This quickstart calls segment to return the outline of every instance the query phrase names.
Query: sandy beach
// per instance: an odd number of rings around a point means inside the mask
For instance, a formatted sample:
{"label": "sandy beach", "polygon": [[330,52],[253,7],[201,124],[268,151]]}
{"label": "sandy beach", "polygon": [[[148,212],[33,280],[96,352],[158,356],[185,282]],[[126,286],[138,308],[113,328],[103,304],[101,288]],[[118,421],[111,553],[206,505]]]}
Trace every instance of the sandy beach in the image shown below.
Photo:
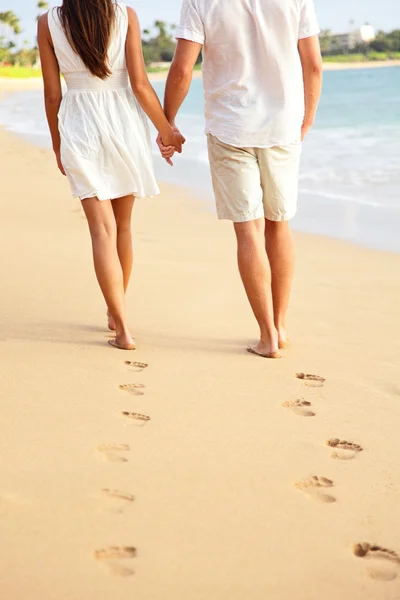
{"label": "sandy beach", "polygon": [[[2,464],[0,507],[3,522],[0,552],[0,592],[6,600],[128,600],[337,600],[399,600],[400,594],[399,452],[400,386],[400,321],[398,316],[400,255],[379,252],[316,236],[296,234],[298,260],[289,324],[292,344],[281,360],[269,361],[246,354],[244,347],[257,338],[257,330],[237,274],[234,241],[230,223],[220,222],[186,189],[163,185],[160,198],[137,201],[133,218],[136,261],[129,297],[129,316],[139,349],[129,354],[109,348],[104,306],[93,273],[89,234],[79,201],[71,199],[65,179],[57,172],[51,152],[31,146],[0,129],[1,229],[0,361],[2,367],[0,445]],[[309,381],[297,378],[295,373],[310,373],[323,379]]]}
{"label": "sandy beach", "polygon": [[324,70],[328,71],[331,70],[339,70],[362,69],[377,68],[394,67],[392,66],[400,67],[400,60],[387,60],[385,61],[368,61],[362,62],[336,63],[324,62],[323,65]]}

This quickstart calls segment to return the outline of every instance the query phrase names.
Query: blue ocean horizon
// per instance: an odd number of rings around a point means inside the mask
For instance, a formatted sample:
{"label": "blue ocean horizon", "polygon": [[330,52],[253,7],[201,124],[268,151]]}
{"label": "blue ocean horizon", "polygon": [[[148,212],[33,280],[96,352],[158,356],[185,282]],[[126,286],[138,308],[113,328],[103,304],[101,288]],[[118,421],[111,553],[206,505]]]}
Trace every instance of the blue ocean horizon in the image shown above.
{"label": "blue ocean horizon", "polygon": [[[362,245],[385,250],[400,252],[400,96],[400,66],[380,68],[329,71],[325,73],[323,93],[315,125],[304,143],[300,181],[299,211],[293,222],[293,227],[302,231],[339,238]],[[204,130],[204,102],[201,79],[195,79],[178,120],[178,124],[187,139],[183,154],[175,157],[173,169],[159,157],[155,143],[153,148],[158,179],[190,188],[203,199],[207,208],[214,211],[214,206]],[[51,147],[45,118],[41,91],[27,91],[9,95],[0,104],[0,124],[9,130],[28,139],[33,143],[45,147]],[[162,98],[164,82],[155,82],[154,87]]]}

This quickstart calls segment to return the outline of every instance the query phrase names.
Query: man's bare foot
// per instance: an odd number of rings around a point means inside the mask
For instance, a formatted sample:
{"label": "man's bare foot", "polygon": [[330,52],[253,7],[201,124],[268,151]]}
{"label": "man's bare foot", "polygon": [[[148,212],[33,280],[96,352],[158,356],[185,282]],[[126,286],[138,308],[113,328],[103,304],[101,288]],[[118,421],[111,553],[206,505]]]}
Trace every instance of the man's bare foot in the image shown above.
{"label": "man's bare foot", "polygon": [[260,341],[257,345],[248,347],[247,350],[250,353],[255,354],[264,358],[269,358],[274,359],[281,358],[281,356],[278,349],[275,345],[271,345],[271,343],[265,343]]}
{"label": "man's bare foot", "polygon": [[108,309],[107,311],[108,323],[108,327],[110,331],[116,331],[115,321],[114,320],[109,311]]}

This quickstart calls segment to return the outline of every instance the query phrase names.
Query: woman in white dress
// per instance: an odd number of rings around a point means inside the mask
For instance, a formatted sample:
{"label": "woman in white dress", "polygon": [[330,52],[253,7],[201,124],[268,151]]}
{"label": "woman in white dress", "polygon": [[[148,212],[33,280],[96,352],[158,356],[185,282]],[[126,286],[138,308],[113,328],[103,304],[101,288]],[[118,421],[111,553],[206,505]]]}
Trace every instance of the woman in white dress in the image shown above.
{"label": "woman in white dress", "polygon": [[[108,308],[109,328],[116,331],[116,338],[109,343],[118,349],[130,350],[136,347],[128,327],[126,315],[125,294],[130,278],[133,260],[130,224],[134,197],[156,196],[159,192],[154,175],[146,113],[159,132],[164,145],[181,152],[183,139],[168,123],[156,94],[148,80],[142,53],[140,27],[135,11],[113,0],[63,0],[62,5],[51,10],[39,19],[38,36],[44,83],[46,112],[58,168],[68,178],[73,196],[80,198],[88,221],[92,241],[95,271]],[[68,90],[63,98],[59,72],[63,74]]]}

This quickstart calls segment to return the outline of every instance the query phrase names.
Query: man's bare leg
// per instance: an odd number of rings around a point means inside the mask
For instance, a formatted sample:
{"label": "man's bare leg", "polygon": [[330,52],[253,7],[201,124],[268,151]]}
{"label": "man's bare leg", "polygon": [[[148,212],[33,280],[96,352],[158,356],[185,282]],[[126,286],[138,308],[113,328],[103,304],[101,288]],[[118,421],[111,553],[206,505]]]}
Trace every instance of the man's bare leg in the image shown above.
{"label": "man's bare leg", "polygon": [[279,348],[286,348],[288,341],[286,323],[286,317],[290,298],[294,269],[294,247],[289,222],[287,221],[276,222],[265,219],[265,243],[271,270],[272,284],[272,290],[274,313],[274,320],[275,326],[278,332],[279,344]]}
{"label": "man's bare leg", "polygon": [[271,287],[271,273],[265,248],[264,229],[264,218],[242,223],[234,223],[238,246],[238,264],[241,277],[252,309],[260,328],[260,342],[249,350],[263,356],[270,358],[278,358],[278,334],[274,324],[273,305]]}

